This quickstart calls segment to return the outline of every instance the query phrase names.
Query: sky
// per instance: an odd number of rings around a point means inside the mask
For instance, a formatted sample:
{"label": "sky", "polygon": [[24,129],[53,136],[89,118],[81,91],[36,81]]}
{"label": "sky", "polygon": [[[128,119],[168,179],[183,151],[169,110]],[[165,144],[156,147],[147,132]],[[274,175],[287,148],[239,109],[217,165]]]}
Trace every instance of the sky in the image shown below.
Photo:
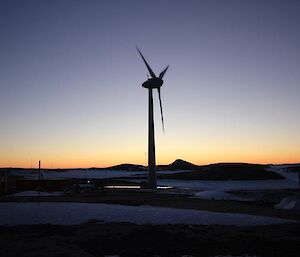
{"label": "sky", "polygon": [[50,168],[103,167],[123,163],[146,164],[148,125],[148,91],[140,85],[147,79],[147,70],[136,50],[137,45],[157,75],[169,64],[170,68],[164,76],[164,84],[161,90],[166,132],[163,133],[160,117],[158,97],[154,94],[156,150],[157,164],[167,164],[179,158],[201,165],[220,162],[281,163],[300,163],[300,157],[300,1],[232,0],[143,1],[43,0],[1,0],[0,8],[0,167],[37,167],[38,160],[42,160],[42,166]]}

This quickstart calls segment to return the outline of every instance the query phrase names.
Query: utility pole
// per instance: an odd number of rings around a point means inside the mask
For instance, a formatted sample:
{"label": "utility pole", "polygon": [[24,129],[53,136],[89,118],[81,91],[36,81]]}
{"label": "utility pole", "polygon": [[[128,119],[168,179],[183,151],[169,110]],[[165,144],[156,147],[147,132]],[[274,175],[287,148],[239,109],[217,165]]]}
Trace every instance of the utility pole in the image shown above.
{"label": "utility pole", "polygon": [[41,162],[39,159],[39,163],[38,176],[38,189],[39,195],[40,197],[41,185]]}

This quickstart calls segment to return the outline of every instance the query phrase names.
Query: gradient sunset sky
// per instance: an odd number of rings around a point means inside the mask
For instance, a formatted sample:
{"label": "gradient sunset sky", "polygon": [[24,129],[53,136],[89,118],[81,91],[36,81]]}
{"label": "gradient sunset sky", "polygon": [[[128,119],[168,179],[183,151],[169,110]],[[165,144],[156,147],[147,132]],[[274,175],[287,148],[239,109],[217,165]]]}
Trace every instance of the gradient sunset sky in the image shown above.
{"label": "gradient sunset sky", "polygon": [[170,67],[164,78],[166,84],[161,88],[165,122],[165,134],[163,134],[160,118],[158,96],[154,93],[157,164],[167,164],[179,158],[198,164],[221,162],[284,163],[300,163],[300,1],[228,0],[147,1],[37,0],[1,0],[0,8],[0,167],[36,167],[39,159],[45,167],[103,167],[121,163],[131,163],[146,164],[148,108],[147,90],[140,86],[147,78],[147,71],[134,46],[139,46],[155,73],[159,73],[169,63]]}

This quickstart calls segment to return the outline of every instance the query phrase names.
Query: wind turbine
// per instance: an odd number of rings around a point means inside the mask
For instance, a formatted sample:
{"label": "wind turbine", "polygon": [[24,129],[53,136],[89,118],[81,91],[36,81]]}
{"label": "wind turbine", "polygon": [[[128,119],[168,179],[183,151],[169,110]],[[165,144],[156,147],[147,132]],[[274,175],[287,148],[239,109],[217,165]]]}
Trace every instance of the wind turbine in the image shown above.
{"label": "wind turbine", "polygon": [[151,76],[149,79],[142,84],[143,87],[148,89],[148,99],[149,103],[148,110],[148,163],[148,183],[147,187],[153,189],[157,189],[156,173],[155,166],[156,168],[155,148],[154,125],[153,102],[153,89],[157,89],[159,98],[162,123],[163,131],[164,129],[164,123],[162,106],[161,97],[161,93],[160,89],[163,84],[163,77],[169,67],[169,64],[159,75],[159,77],[156,76],[147,62],[139,49],[137,49],[147,68]]}

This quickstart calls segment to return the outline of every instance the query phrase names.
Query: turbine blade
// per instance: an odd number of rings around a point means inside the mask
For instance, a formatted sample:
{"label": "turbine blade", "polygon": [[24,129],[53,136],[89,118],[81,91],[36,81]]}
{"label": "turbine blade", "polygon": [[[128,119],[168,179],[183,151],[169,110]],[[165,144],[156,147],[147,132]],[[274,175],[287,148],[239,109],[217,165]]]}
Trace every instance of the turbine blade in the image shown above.
{"label": "turbine blade", "polygon": [[149,72],[152,78],[156,78],[156,76],[147,62],[141,52],[138,47],[136,47],[138,52],[139,52],[139,53],[145,64],[146,65]]}
{"label": "turbine blade", "polygon": [[158,88],[158,93],[160,105],[160,109],[161,115],[162,123],[163,133],[164,131],[164,120],[163,115],[162,104],[161,97],[160,88]]}
{"label": "turbine blade", "polygon": [[169,66],[169,65],[160,73],[159,78],[162,79],[167,70],[168,70]]}

